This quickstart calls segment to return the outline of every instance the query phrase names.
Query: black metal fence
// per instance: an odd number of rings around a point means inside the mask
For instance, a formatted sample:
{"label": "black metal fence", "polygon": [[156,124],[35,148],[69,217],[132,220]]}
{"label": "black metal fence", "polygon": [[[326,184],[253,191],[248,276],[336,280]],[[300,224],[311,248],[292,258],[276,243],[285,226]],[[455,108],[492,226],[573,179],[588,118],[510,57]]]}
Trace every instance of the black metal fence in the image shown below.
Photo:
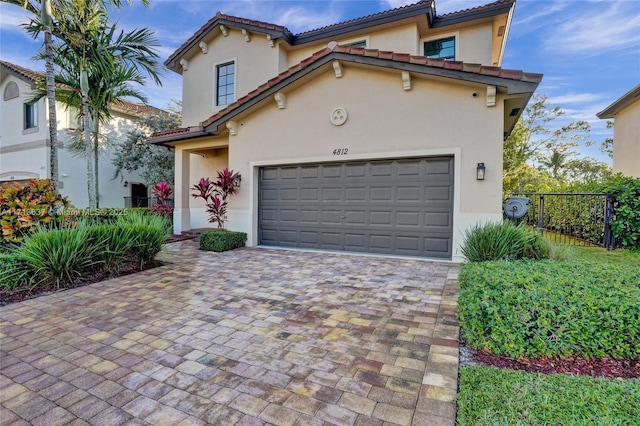
{"label": "black metal fence", "polygon": [[526,194],[516,194],[512,196],[526,197],[531,200],[527,214],[521,220],[538,230],[556,244],[562,244],[604,247],[608,249],[615,249],[615,243],[611,226],[611,221],[613,214],[613,206],[610,194],[594,193],[573,194],[569,193],[530,193]]}

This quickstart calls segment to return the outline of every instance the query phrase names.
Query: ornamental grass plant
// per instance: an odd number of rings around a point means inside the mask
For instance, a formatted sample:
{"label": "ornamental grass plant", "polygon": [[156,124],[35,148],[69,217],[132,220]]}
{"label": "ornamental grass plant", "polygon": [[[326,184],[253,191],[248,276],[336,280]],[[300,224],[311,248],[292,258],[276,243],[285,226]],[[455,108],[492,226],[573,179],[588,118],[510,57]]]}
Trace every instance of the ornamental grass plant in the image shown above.
{"label": "ornamental grass plant", "polygon": [[548,259],[552,254],[551,243],[538,233],[525,227],[524,224],[516,225],[508,220],[500,222],[488,222],[484,224],[477,224],[473,226],[464,233],[464,239],[461,250],[463,254],[469,262],[479,262],[499,260],[536,259]]}

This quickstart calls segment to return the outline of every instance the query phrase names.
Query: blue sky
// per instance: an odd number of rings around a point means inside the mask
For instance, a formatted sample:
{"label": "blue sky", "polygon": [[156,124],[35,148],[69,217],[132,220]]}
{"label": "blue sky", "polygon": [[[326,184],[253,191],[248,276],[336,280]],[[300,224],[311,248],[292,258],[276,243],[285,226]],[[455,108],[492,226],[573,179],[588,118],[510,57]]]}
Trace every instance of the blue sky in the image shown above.
{"label": "blue sky", "polygon": [[[557,124],[571,120],[588,120],[592,127],[591,138],[597,143],[593,147],[580,149],[580,153],[611,162],[598,151],[599,142],[612,135],[612,130],[606,129],[605,122],[594,115],[640,82],[640,0],[566,1],[518,0],[502,67],[541,73],[545,75],[537,93],[547,95],[552,103],[566,110],[566,117]],[[145,8],[138,2],[114,14],[125,31],[146,26],[154,31],[161,44],[159,53],[163,61],[181,44],[219,11],[229,14],[280,24],[297,33],[412,3],[418,0],[387,0],[379,1],[357,0],[308,1],[258,0],[151,0],[150,8]],[[30,38],[18,24],[28,21],[28,16],[18,7],[0,3],[0,59],[36,70],[43,70],[45,65],[32,60],[41,43]],[[156,87],[152,82],[144,89],[152,106],[165,107],[172,98],[181,99],[181,83],[179,74],[167,71],[163,78],[163,87]],[[492,0],[436,0],[437,13],[441,14],[489,3]]]}

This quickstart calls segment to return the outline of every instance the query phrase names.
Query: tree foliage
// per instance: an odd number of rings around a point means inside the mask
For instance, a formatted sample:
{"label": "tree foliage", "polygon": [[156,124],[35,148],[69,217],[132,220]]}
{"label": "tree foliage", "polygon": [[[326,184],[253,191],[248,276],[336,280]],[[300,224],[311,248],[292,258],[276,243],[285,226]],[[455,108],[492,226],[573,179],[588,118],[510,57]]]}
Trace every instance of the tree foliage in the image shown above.
{"label": "tree foliage", "polygon": [[137,129],[128,132],[126,140],[116,145],[113,151],[112,163],[116,168],[114,179],[120,177],[122,180],[122,170],[138,172],[148,187],[160,182],[167,182],[172,186],[174,181],[174,152],[172,148],[148,144],[145,141],[155,132],[179,127],[181,123],[180,113],[161,113],[159,114],[148,114],[137,122]]}
{"label": "tree foliage", "polygon": [[592,158],[579,157],[574,148],[581,145],[591,145],[589,123],[581,120],[558,125],[556,120],[560,119],[566,114],[562,108],[552,105],[544,95],[535,95],[504,144],[503,157],[503,189],[506,193],[527,192],[544,192],[563,184],[576,181],[606,178],[611,175],[610,168],[607,164]]}

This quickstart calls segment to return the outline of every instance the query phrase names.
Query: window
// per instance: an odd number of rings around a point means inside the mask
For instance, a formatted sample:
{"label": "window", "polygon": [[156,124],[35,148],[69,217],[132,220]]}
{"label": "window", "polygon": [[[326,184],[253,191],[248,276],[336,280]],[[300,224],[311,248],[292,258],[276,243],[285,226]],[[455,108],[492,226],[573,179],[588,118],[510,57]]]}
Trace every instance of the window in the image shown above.
{"label": "window", "polygon": [[347,44],[347,46],[362,48],[366,48],[367,47],[367,43],[366,40],[356,42]]}
{"label": "window", "polygon": [[216,106],[223,106],[232,103],[235,99],[235,62],[229,62],[216,66]]}
{"label": "window", "polygon": [[446,38],[430,41],[424,42],[424,56],[431,58],[449,59],[454,60],[455,58],[455,37],[448,37]]}
{"label": "window", "polygon": [[24,129],[29,129],[37,127],[38,125],[37,103],[24,103]]}

